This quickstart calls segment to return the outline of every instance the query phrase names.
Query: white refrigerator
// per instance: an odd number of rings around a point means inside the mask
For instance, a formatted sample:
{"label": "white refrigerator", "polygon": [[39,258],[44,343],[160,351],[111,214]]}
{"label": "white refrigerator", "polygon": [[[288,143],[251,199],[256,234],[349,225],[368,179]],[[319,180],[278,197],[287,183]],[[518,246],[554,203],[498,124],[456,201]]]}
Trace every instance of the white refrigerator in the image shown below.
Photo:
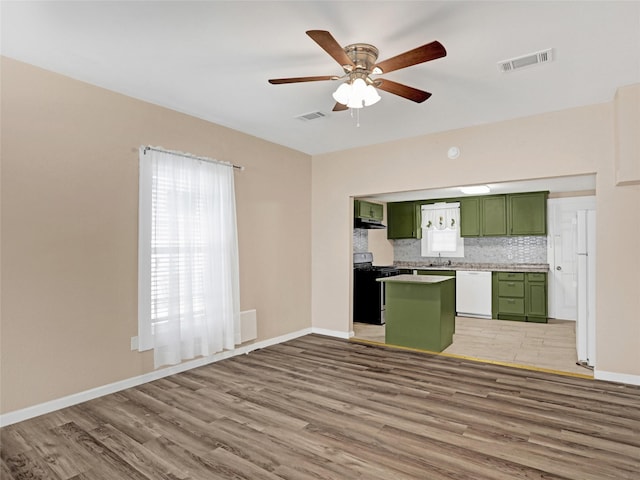
{"label": "white refrigerator", "polygon": [[596,286],[595,263],[595,221],[595,210],[578,210],[577,215],[577,254],[578,258],[577,267],[577,310],[576,337],[578,362],[587,366],[594,367],[596,362],[595,353],[595,325],[596,321],[595,300]]}

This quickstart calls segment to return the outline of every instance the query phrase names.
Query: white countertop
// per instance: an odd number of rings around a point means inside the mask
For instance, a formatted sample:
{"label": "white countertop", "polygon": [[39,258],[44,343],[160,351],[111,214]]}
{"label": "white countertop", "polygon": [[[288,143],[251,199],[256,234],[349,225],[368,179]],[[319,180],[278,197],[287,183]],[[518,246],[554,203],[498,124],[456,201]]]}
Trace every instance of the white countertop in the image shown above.
{"label": "white countertop", "polygon": [[434,284],[443,282],[452,279],[456,278],[452,276],[432,275],[420,275],[403,274],[394,276],[375,279],[380,282],[399,283],[407,283],[430,284]]}

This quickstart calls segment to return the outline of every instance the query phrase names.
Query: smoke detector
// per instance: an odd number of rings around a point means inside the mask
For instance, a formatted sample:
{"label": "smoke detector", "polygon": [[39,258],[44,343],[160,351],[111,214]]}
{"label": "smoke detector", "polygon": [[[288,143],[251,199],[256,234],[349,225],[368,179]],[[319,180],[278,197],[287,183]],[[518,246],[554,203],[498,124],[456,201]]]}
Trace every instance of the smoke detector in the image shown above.
{"label": "smoke detector", "polygon": [[514,58],[501,61],[497,64],[499,71],[504,73],[523,68],[542,63],[553,61],[552,48],[540,51]]}

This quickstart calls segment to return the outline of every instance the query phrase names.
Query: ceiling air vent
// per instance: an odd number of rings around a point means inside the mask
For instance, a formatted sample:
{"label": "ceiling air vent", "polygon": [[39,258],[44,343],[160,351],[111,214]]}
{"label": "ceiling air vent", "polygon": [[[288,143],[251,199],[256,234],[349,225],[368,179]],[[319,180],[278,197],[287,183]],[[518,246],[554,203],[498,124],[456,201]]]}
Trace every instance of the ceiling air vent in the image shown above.
{"label": "ceiling air vent", "polygon": [[541,63],[545,63],[553,60],[552,49],[547,49],[542,51],[532,53],[527,55],[498,62],[498,69],[502,72],[508,72]]}
{"label": "ceiling air vent", "polygon": [[300,115],[296,117],[294,118],[296,118],[303,121],[309,121],[324,117],[327,115],[319,111],[315,111],[317,112],[312,112]]}

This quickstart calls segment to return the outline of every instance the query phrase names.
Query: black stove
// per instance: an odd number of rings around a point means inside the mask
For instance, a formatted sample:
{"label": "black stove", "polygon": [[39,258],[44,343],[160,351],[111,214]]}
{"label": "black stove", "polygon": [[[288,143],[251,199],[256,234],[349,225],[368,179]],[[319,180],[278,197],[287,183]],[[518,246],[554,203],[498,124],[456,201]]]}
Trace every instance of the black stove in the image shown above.
{"label": "black stove", "polygon": [[354,265],[354,270],[363,271],[368,271],[384,273],[393,273],[398,271],[397,267],[391,266],[374,266],[370,264],[366,265]]}
{"label": "black stove", "polygon": [[354,284],[353,321],[380,325],[384,324],[385,296],[385,287],[384,282],[378,282],[377,279],[401,274],[399,269],[392,266],[373,266],[373,254],[369,252],[363,252],[361,253],[354,253],[353,257],[354,261]]}

